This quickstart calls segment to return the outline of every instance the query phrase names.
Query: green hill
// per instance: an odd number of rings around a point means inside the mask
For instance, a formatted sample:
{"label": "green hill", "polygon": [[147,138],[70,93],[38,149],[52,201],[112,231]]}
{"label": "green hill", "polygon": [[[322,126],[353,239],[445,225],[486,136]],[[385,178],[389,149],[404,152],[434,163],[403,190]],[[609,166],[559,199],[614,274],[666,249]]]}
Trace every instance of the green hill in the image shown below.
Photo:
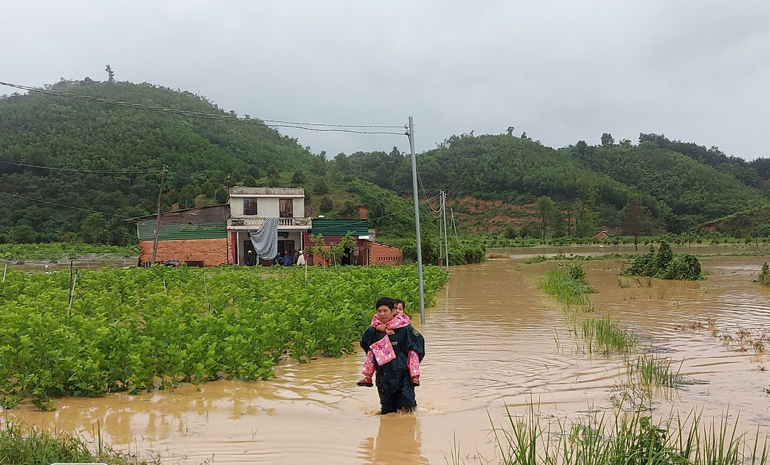
{"label": "green hill", "polygon": [[[131,108],[75,98],[30,93],[26,95],[3,96],[0,100],[0,234],[10,237],[13,228],[19,226],[11,239],[23,239],[24,234],[37,234],[40,240],[58,240],[80,236],[83,220],[94,211],[102,212],[120,234],[108,240],[119,244],[128,240],[120,226],[123,218],[154,212],[162,164],[169,165],[166,191],[172,195],[163,199],[167,210],[187,185],[199,192],[207,181],[216,186],[234,182],[247,174],[259,179],[273,165],[279,172],[310,164],[311,154],[294,140],[280,134],[257,120],[235,123],[219,119],[192,117]],[[154,85],[87,81],[62,81],[47,88],[56,92],[65,92],[145,105],[223,115],[227,114],[203,97]],[[57,169],[41,169],[34,166],[52,167]]]}
{"label": "green hill", "polygon": [[699,225],[695,230],[700,233],[719,233],[739,238],[760,237],[770,237],[770,206],[764,206],[737,212],[715,220]]}
{"label": "green hill", "polygon": [[[355,217],[364,206],[380,233],[396,238],[413,235],[411,159],[400,151],[339,154],[333,160],[314,154],[257,119],[235,117],[201,96],[148,84],[85,81],[62,81],[46,88],[54,93],[0,96],[0,241],[21,242],[81,240],[119,245],[136,241],[122,219],[155,212],[162,164],[170,167],[162,198],[162,210],[226,202],[226,187],[236,185],[305,186],[308,207],[331,218]],[[715,150],[643,133],[637,146],[626,140],[616,145],[609,134],[598,147],[582,143],[556,150],[524,136],[502,135],[470,135],[450,136],[442,145],[418,155],[421,197],[432,197],[441,189],[447,191],[463,232],[535,236],[592,235],[600,228],[624,233],[630,206],[639,205],[646,233],[679,232],[742,210],[770,205],[760,189],[770,173],[768,160],[760,159],[749,164]],[[425,202],[423,221],[428,234],[438,231],[435,200]],[[97,99],[126,102],[117,106]],[[157,106],[174,111],[157,111]]]}
{"label": "green hill", "polygon": [[[633,198],[640,202],[648,217],[647,227],[653,232],[682,232],[702,223],[748,208],[769,205],[768,199],[757,188],[748,186],[727,170],[717,170],[686,155],[646,140],[635,146],[626,140],[620,144],[608,143],[603,146],[589,146],[583,142],[558,150],[543,146],[539,142],[510,135],[482,135],[464,134],[451,137],[437,148],[421,154],[418,162],[422,183],[427,191],[447,190],[453,198],[468,196],[479,200],[470,204],[499,200],[514,207],[506,209],[504,205],[495,205],[497,212],[476,208],[476,216],[485,214],[491,229],[504,226],[501,215],[520,215],[522,210],[530,210],[529,219],[536,222],[540,220],[534,206],[537,199],[548,196],[565,215],[576,218],[583,214],[592,213],[591,226],[623,229],[624,208]],[[409,160],[394,153],[375,152],[335,157],[340,170],[361,176],[403,194],[410,193]]]}

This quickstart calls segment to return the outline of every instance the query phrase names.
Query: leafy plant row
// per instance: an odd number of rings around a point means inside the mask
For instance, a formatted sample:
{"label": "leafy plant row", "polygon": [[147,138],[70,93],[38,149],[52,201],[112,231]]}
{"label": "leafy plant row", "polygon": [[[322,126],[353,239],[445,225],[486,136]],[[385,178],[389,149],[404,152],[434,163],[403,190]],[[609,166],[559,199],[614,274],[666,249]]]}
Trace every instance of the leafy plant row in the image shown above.
{"label": "leafy plant row", "polygon": [[[167,387],[183,382],[196,383],[226,377],[248,380],[266,379],[274,375],[273,367],[284,353],[303,362],[316,355],[337,356],[354,350],[354,341],[369,323],[376,299],[383,295],[403,298],[411,309],[419,299],[416,267],[345,267],[338,270],[310,268],[306,290],[304,269],[225,268],[219,269],[174,268],[81,270],[75,281],[74,297],[69,309],[71,281],[69,272],[30,275],[11,271],[0,286],[0,402],[10,408],[28,395],[39,408],[48,408],[52,396],[98,396],[117,391],[140,391]],[[446,282],[446,272],[429,266],[424,272],[427,300]]]}
{"label": "leafy plant row", "polygon": [[57,261],[67,259],[74,259],[86,255],[98,254],[103,256],[124,257],[132,257],[138,255],[138,251],[134,247],[124,246],[123,247],[97,244],[92,244],[57,242],[41,244],[0,244],[0,260],[19,262],[26,260],[44,260]]}

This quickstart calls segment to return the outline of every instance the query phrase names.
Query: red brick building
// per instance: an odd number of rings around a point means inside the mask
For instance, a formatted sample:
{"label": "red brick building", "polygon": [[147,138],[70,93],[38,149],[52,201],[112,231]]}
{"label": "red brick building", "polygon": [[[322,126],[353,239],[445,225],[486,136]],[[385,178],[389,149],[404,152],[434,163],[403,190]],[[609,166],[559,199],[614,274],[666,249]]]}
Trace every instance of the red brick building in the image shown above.
{"label": "red brick building", "polygon": [[[331,264],[332,259],[344,265],[399,265],[403,263],[402,249],[372,240],[374,231],[369,229],[367,219],[331,220],[294,216],[294,211],[303,215],[302,194],[288,190],[251,188],[233,188],[230,204],[186,209],[161,214],[159,223],[155,215],[128,219],[136,224],[140,251],[139,265],[143,266],[152,263],[155,244],[155,227],[160,224],[155,262],[179,264],[183,262],[190,266],[217,266],[243,263],[243,258],[250,245],[249,232],[268,216],[276,215],[279,219],[277,238],[279,249],[290,251],[304,249],[308,264]],[[345,251],[341,257],[332,257],[331,245],[338,244],[349,233],[355,244]],[[323,254],[313,257],[308,252],[307,245],[314,246],[310,234],[322,234],[325,248]],[[249,199],[256,199],[254,212],[247,211],[245,205]],[[238,215],[232,215],[232,208],[236,209]],[[265,264],[273,263],[269,259]]]}
{"label": "red brick building", "polygon": [[[347,265],[399,265],[403,263],[403,255],[400,248],[378,242],[372,240],[373,230],[368,229],[368,221],[364,219],[344,219],[340,220],[320,219],[314,219],[312,223],[312,229],[307,233],[304,242],[312,247],[316,245],[309,236],[321,234],[325,245],[329,246],[340,243],[348,233],[356,244],[342,257],[335,257],[339,263]],[[332,258],[329,248],[325,252],[326,257],[320,256],[309,256],[308,264],[319,265],[323,264],[328,265]]]}
{"label": "red brick building", "polygon": [[153,251],[155,242],[155,227],[160,224],[155,262],[164,263],[172,261],[176,263],[185,262],[189,266],[218,266],[232,263],[230,243],[227,232],[227,222],[230,217],[229,205],[214,206],[193,208],[164,213],[160,214],[160,223],[155,215],[131,219],[129,221],[136,223],[140,252],[139,265],[144,266],[152,262]]}

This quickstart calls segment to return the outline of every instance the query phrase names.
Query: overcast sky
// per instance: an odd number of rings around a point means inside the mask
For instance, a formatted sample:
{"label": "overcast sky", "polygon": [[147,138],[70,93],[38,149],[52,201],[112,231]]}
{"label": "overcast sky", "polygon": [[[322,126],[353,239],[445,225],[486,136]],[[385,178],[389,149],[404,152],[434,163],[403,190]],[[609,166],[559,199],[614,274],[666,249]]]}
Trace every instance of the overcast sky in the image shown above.
{"label": "overcast sky", "polygon": [[[264,119],[325,123],[402,125],[413,115],[417,152],[431,149],[455,133],[500,134],[511,126],[548,146],[561,147],[583,140],[598,145],[602,132],[637,143],[640,132],[663,134],[672,139],[719,147],[726,154],[748,159],[770,156],[767,146],[770,116],[770,1],[655,0],[638,1],[604,0],[473,1],[257,0],[118,1],[114,0],[25,1],[0,3],[0,81],[39,87],[63,78],[106,80],[105,65],[110,64],[118,81],[147,82],[202,94],[224,109]],[[370,136],[280,129],[317,153],[389,150],[394,146],[409,153],[406,136]],[[0,86],[0,95],[16,91]]]}

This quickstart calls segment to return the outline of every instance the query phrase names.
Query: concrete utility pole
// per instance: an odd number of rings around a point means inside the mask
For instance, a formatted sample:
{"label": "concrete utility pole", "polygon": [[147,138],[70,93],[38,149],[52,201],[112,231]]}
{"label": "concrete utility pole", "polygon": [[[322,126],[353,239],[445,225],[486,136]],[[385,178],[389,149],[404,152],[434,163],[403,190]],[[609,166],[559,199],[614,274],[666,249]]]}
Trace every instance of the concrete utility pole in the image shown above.
{"label": "concrete utility pole", "polygon": [[425,311],[423,275],[421,241],[419,211],[419,202],[417,182],[416,160],[414,140],[413,118],[410,115],[406,134],[409,140],[411,154],[414,206],[414,210],[416,233],[416,246],[417,252],[418,274],[420,305],[421,324],[425,324]]}
{"label": "concrete utility pole", "polygon": [[443,232],[445,244],[445,262],[447,271],[449,271],[449,267],[448,244],[448,239],[446,217],[446,192],[441,190],[442,200],[442,204],[443,226]]}
{"label": "concrete utility pole", "polygon": [[[439,220],[439,237],[438,235],[439,241],[438,247],[439,255],[439,260],[438,264],[439,266],[444,263],[443,256],[444,252],[443,241],[443,230],[441,226],[441,220]],[[442,209],[443,191],[440,190],[439,194],[440,198],[439,203],[439,217],[440,219]]]}
{"label": "concrete utility pole", "polygon": [[151,259],[151,264],[155,263],[158,246],[159,238],[160,222],[161,204],[161,200],[165,178],[167,170],[167,166],[168,165],[164,164],[162,170],[162,175],[160,184],[159,193],[157,204],[157,212],[153,251]]}

